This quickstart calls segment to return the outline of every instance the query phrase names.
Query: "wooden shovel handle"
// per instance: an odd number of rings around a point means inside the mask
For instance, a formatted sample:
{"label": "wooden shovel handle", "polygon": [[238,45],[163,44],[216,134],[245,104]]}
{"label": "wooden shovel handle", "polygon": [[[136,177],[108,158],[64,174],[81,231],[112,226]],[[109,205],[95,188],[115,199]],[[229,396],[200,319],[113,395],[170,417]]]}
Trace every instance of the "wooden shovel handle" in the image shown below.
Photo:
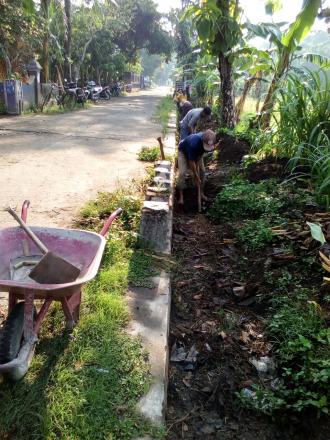
{"label": "wooden shovel handle", "polygon": [[45,255],[48,251],[47,247],[45,246],[33,232],[17,214],[11,207],[8,207],[4,210],[6,211],[16,220],[31,239]]}

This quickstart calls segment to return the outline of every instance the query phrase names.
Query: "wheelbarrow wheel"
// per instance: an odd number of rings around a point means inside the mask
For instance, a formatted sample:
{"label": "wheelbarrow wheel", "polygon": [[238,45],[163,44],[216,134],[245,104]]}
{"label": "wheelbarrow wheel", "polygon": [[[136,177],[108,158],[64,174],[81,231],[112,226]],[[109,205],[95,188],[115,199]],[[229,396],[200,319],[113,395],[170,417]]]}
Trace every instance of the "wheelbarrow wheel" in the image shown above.
{"label": "wheelbarrow wheel", "polygon": [[[19,302],[14,307],[8,316],[3,327],[2,335],[0,341],[0,363],[6,363],[14,360],[17,356],[21,347],[23,338],[24,324],[24,302]],[[5,377],[15,381],[21,379],[26,373],[28,369],[28,365],[24,366],[20,366],[5,374]],[[36,314],[35,309],[33,314]]]}

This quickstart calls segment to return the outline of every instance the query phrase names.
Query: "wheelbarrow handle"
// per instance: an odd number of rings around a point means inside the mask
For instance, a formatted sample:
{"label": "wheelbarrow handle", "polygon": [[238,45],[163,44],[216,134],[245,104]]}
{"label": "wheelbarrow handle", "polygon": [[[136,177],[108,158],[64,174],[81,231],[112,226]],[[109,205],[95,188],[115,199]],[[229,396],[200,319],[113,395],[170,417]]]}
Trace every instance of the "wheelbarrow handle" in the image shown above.
{"label": "wheelbarrow handle", "polygon": [[26,224],[27,220],[27,211],[30,205],[30,201],[29,200],[25,200],[22,205],[21,214],[22,221],[23,220]]}
{"label": "wheelbarrow handle", "polygon": [[118,208],[117,210],[112,213],[103,227],[100,233],[100,235],[105,236],[107,233],[111,225],[116,218],[121,215],[122,211],[123,211],[122,208]]}
{"label": "wheelbarrow handle", "polygon": [[8,207],[4,209],[15,219],[26,233],[37,246],[44,254],[48,253],[48,249],[47,248],[39,239],[33,232],[17,214],[11,207]]}

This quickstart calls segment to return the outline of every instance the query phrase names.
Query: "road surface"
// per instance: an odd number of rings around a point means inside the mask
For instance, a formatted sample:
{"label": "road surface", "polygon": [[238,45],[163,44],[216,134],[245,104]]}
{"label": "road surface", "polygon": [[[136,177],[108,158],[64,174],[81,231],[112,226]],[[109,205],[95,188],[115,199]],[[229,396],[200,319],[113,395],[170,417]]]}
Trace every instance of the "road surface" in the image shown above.
{"label": "road surface", "polygon": [[42,114],[29,116],[0,118],[0,227],[13,226],[13,221],[1,208],[9,204],[19,207],[24,199],[29,199],[31,203],[28,220],[31,225],[68,227],[76,213],[86,200],[93,198],[100,191],[112,191],[121,182],[126,182],[133,178],[143,177],[144,165],[137,160],[137,153],[142,145],[152,146],[156,144],[155,138],[160,135],[161,129],[153,120],[155,108],[161,97],[168,93],[168,89],[162,88],[137,93],[121,98],[113,98],[110,102],[98,104],[92,108],[65,114],[49,115]]}

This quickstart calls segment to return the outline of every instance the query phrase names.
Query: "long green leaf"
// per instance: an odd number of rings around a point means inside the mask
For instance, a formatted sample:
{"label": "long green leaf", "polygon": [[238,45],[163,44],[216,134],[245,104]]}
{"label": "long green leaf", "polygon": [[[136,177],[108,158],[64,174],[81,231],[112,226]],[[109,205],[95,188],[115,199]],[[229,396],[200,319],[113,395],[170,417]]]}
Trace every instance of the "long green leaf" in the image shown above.
{"label": "long green leaf", "polygon": [[295,21],[291,24],[287,32],[283,34],[281,42],[285,46],[290,49],[296,46],[307,36],[311,29],[313,25],[319,9],[321,5],[321,0],[304,0],[303,6]]}

